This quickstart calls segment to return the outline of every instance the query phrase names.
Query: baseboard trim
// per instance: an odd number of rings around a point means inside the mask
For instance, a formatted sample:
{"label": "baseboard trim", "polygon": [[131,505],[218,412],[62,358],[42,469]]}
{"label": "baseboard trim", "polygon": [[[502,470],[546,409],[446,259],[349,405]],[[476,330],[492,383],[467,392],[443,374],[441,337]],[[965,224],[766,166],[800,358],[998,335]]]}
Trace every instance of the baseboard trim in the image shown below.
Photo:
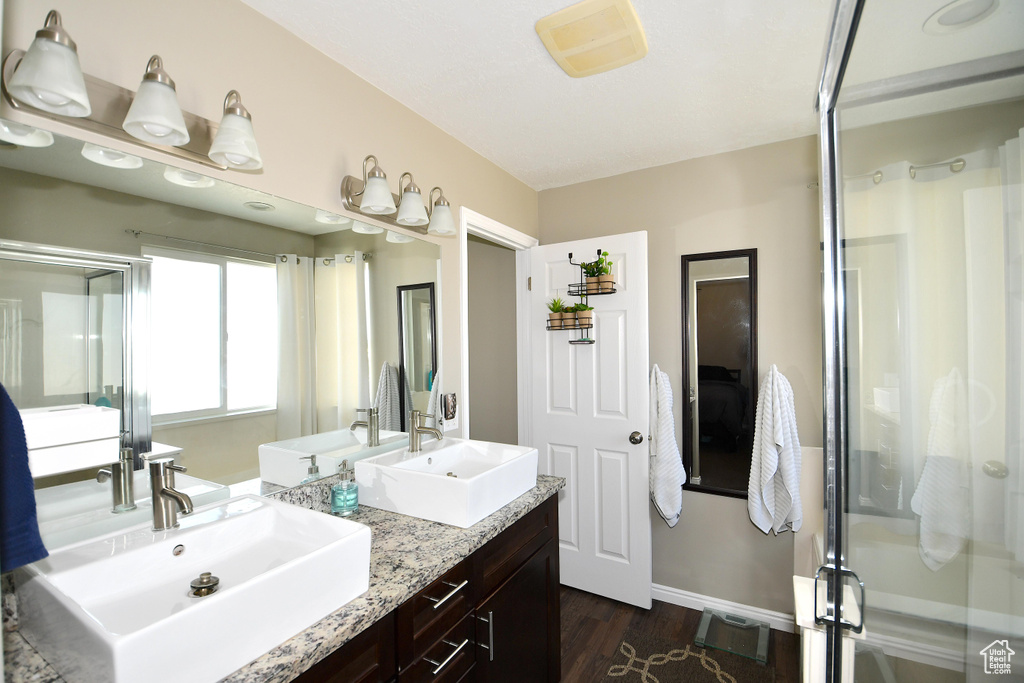
{"label": "baseboard trim", "polygon": [[866,643],[882,649],[886,655],[959,672],[965,672],[965,661],[963,652],[959,652],[926,643],[917,642],[894,636],[873,633],[866,627]]}
{"label": "baseboard trim", "polygon": [[652,599],[697,610],[702,610],[709,607],[739,616],[769,623],[772,629],[790,633],[797,633],[794,615],[737,603],[719,598],[712,597],[657,584],[652,584]]}

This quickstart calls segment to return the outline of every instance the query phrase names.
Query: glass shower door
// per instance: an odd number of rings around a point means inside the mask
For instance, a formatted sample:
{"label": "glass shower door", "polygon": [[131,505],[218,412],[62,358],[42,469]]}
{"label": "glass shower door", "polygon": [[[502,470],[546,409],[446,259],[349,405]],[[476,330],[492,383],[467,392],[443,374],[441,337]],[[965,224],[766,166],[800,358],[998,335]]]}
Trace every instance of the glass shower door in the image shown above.
{"label": "glass shower door", "polygon": [[1024,232],[1021,225],[1021,139],[1024,118],[1024,7],[996,2],[891,3],[863,2],[835,111],[834,174],[837,256],[831,264],[837,304],[835,385],[839,387],[841,419],[834,430],[844,473],[835,528],[839,564],[853,569],[866,584],[865,639],[857,644],[856,681],[983,681],[998,673],[1005,680],[1024,679],[1024,440],[1024,335]]}

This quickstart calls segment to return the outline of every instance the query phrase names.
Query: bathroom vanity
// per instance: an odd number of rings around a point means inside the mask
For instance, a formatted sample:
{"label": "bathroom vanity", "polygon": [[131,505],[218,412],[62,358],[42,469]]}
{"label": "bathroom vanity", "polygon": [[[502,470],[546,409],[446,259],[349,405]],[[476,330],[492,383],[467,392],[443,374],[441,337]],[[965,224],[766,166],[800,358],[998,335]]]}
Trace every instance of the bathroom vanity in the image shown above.
{"label": "bathroom vanity", "polygon": [[[534,488],[470,528],[464,529],[363,506],[351,519],[371,528],[370,590],[224,679],[228,683],[395,681],[558,681],[560,672],[559,585],[557,531],[557,493],[564,485],[564,479],[540,475]],[[15,631],[5,636],[6,681],[58,682],[62,680]],[[338,477],[329,477],[312,484],[280,492],[273,497],[323,512],[329,508],[327,492]],[[323,567],[324,580],[330,580],[332,567]]]}

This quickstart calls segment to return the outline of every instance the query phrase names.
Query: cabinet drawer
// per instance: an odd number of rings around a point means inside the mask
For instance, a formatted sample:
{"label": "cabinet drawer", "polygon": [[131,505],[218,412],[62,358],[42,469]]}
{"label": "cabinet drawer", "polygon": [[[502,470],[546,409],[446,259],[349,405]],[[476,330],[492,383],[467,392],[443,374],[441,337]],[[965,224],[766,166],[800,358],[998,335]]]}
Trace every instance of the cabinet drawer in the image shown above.
{"label": "cabinet drawer", "polygon": [[470,562],[464,561],[440,577],[398,608],[397,633],[399,667],[403,668],[419,657],[472,610],[474,603],[474,594],[470,579]]}
{"label": "cabinet drawer", "polygon": [[382,683],[391,679],[395,672],[395,615],[393,611],[365,630],[336,651],[315,665],[295,680],[300,683]]}
{"label": "cabinet drawer", "polygon": [[551,497],[478,550],[472,557],[476,595],[482,598],[488,595],[549,540],[557,537],[557,495]]}
{"label": "cabinet drawer", "polygon": [[398,679],[399,683],[441,682],[448,683],[470,680],[471,672],[475,664],[475,643],[473,615],[468,613],[449,631],[445,634],[408,667],[401,670]]}

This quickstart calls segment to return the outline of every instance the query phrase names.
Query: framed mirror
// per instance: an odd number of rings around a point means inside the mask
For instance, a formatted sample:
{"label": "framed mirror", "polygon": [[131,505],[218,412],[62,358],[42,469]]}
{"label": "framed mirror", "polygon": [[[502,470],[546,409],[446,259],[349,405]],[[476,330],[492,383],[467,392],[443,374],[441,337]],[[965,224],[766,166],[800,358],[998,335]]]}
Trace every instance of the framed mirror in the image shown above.
{"label": "framed mirror", "polygon": [[430,394],[437,367],[435,321],[434,282],[397,286],[399,335],[399,381],[402,431],[407,431],[408,412],[413,409],[428,413]]}
{"label": "framed mirror", "polygon": [[757,282],[756,249],[748,249],[681,256],[683,341],[683,381],[686,397],[682,404],[682,433],[683,461],[688,476],[685,488],[738,497],[746,497],[751,458],[758,373],[757,364]]}

